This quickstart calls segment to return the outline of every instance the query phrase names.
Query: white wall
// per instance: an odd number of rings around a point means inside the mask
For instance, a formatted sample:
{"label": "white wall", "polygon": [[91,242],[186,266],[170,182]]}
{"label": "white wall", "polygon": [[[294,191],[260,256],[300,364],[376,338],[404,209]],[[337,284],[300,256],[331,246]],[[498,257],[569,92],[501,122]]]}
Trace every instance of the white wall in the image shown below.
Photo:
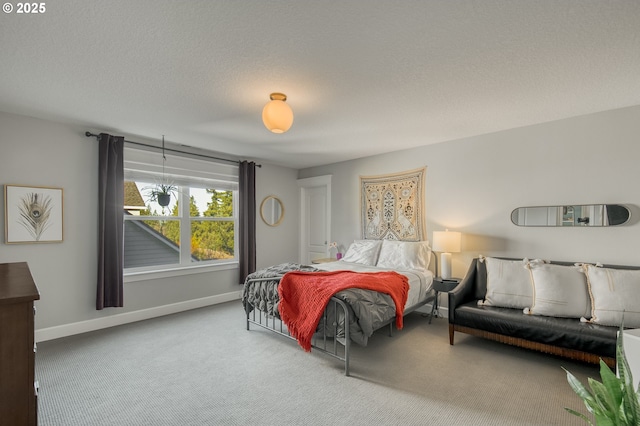
{"label": "white wall", "polygon": [[[237,267],[222,271],[125,283],[124,308],[108,308],[98,312],[95,308],[97,251],[97,178],[98,144],[94,138],[85,138],[84,132],[89,129],[16,115],[0,113],[0,185],[13,184],[64,188],[64,241],[60,243],[40,244],[4,244],[4,226],[0,235],[0,262],[28,262],[42,299],[37,301],[36,336],[43,340],[69,334],[238,298],[240,289]],[[288,211],[282,226],[275,228],[267,227],[257,218],[257,259],[260,264],[295,259],[297,255],[296,170],[264,164],[257,172],[257,204],[267,195],[273,194],[282,198]],[[1,201],[1,216],[4,223],[4,200]],[[130,138],[136,141],[147,142],[138,138]],[[237,312],[242,315],[240,304]]]}
{"label": "white wall", "polygon": [[[359,176],[392,173],[427,166],[425,196],[428,239],[432,238],[432,231],[447,228],[463,232],[462,253],[453,255],[453,275],[460,277],[464,275],[472,258],[480,254],[499,256],[526,257],[568,261],[584,261],[628,265],[640,265],[640,252],[637,247],[640,236],[640,188],[640,141],[640,106],[637,106],[484,135],[325,166],[300,170],[299,178],[333,174],[332,201],[332,239],[340,241],[343,245],[360,236],[360,213]],[[632,224],[623,226],[602,228],[527,228],[514,226],[510,220],[510,212],[518,206],[588,204],[594,203],[622,203],[632,209]]]}

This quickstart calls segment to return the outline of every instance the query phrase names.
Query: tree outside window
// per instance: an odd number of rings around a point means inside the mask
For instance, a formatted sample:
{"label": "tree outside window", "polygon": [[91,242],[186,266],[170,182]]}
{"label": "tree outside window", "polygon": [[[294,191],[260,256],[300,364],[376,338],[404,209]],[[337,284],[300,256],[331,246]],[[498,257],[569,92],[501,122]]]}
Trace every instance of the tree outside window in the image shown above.
{"label": "tree outside window", "polygon": [[[150,183],[127,181],[125,187],[125,268],[149,268],[173,265],[183,266],[235,259],[235,232],[237,219],[235,199],[237,199],[235,191],[185,186],[179,186],[178,197],[173,197],[168,207],[162,207],[152,201],[142,188],[150,187]],[[188,203],[188,210],[182,207]],[[183,245],[183,240],[189,244]]]}

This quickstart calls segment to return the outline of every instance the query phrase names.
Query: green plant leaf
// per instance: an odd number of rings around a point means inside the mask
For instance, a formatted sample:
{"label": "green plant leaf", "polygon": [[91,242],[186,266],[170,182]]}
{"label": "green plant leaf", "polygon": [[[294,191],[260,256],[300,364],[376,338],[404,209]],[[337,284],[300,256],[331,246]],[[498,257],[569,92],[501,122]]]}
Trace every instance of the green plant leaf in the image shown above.
{"label": "green plant leaf", "polygon": [[594,426],[593,425],[593,424],[587,416],[582,413],[579,412],[569,408],[565,407],[565,410],[574,415],[581,418],[582,419],[590,425]]}
{"label": "green plant leaf", "polygon": [[[633,379],[632,374],[626,356],[624,349],[624,339],[623,326],[621,324],[616,345],[617,369],[622,388],[622,402],[619,415],[621,419],[625,421],[625,424],[640,426],[640,392],[634,390]],[[640,390],[640,383],[637,388]]]}
{"label": "green plant leaf", "polygon": [[576,394],[584,401],[587,408],[591,408],[590,407],[587,402],[595,404],[595,400],[593,396],[589,390],[571,373],[567,370],[563,368],[567,375],[567,380],[569,384]]}
{"label": "green plant leaf", "polygon": [[[589,390],[574,376],[570,372],[563,368],[566,372],[569,385],[583,401],[586,407],[594,416],[597,426],[640,426],[640,383],[634,391],[633,378],[624,351],[622,332],[624,327],[621,325],[616,345],[616,360],[618,367],[618,376],[601,360],[600,365],[600,374],[602,382],[588,377]],[[568,408],[564,408],[569,412],[591,423],[584,415]]]}
{"label": "green plant leaf", "polygon": [[[613,424],[619,424],[618,419],[618,413],[620,405],[615,399],[615,395],[611,394],[609,389],[602,383],[590,378],[588,378],[589,384],[593,391],[594,396],[598,406],[598,411],[593,413],[600,417],[605,417],[615,422]],[[600,425],[600,422],[596,423]]]}
{"label": "green plant leaf", "polygon": [[606,390],[607,399],[612,408],[616,408],[621,405],[623,397],[623,381],[617,377],[605,363],[601,359],[600,364],[600,373],[603,384]]}
{"label": "green plant leaf", "polygon": [[601,416],[596,415],[595,417],[597,426],[623,426],[623,425],[612,420],[608,417],[605,415],[599,415]]}

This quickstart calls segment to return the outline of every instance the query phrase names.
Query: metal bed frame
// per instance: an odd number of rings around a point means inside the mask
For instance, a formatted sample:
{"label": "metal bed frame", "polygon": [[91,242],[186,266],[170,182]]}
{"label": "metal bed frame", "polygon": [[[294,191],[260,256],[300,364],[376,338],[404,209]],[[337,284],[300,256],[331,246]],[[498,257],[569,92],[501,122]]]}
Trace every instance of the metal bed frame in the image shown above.
{"label": "metal bed frame", "polygon": [[[312,347],[316,350],[344,362],[345,377],[350,375],[350,349],[351,343],[349,325],[351,323],[350,312],[346,303],[342,300],[334,296],[329,300],[329,304],[333,304],[333,315],[329,316],[326,308],[320,321],[325,332],[319,335],[319,333],[314,334],[312,341]],[[261,310],[254,306],[252,311],[246,313],[246,326],[249,331],[251,323],[285,337],[295,340],[290,334],[282,320]],[[434,301],[437,295],[432,288],[424,299],[404,311],[404,316],[428,303]],[[267,281],[279,281],[283,276],[251,279],[247,283]],[[377,331],[389,325],[389,336],[392,336],[395,316],[380,326]],[[340,311],[344,316],[344,337],[338,337]],[[335,337],[329,337],[325,331],[329,329],[326,325],[330,325]]]}

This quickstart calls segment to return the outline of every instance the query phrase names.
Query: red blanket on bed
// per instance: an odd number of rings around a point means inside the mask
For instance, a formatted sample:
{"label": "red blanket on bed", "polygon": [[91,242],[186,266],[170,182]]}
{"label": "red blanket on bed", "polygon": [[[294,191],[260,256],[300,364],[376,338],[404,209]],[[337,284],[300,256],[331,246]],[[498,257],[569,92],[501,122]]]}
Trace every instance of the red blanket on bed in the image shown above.
{"label": "red blanket on bed", "polygon": [[311,340],[326,306],[333,295],[340,291],[350,288],[359,288],[377,291],[390,295],[396,306],[396,325],[399,330],[403,327],[403,313],[409,290],[408,278],[395,272],[360,273],[349,271],[330,271],[326,272],[289,272],[284,275],[278,287],[278,291],[280,299],[278,308],[281,318],[286,325],[291,335],[298,340],[301,347],[307,352],[311,350]]}

